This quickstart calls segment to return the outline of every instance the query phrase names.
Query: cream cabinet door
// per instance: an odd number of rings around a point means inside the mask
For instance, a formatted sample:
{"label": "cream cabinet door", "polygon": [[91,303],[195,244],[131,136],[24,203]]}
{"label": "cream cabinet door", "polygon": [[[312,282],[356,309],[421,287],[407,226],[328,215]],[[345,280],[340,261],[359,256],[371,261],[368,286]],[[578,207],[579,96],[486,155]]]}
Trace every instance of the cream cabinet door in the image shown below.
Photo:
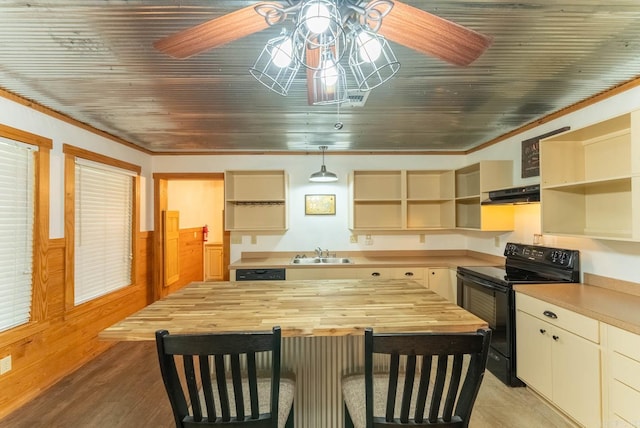
{"label": "cream cabinet door", "polygon": [[442,297],[453,303],[456,303],[456,294],[452,285],[450,275],[450,270],[447,268],[427,268],[427,282],[428,288],[438,294]]}
{"label": "cream cabinet door", "polygon": [[586,428],[593,427],[601,427],[600,395],[601,391],[600,376],[600,351],[599,346],[581,337],[560,328],[553,328],[551,334],[553,385],[553,401]]}
{"label": "cream cabinet door", "polygon": [[517,377],[539,393],[551,399],[552,394],[551,332],[550,330],[552,326],[522,311],[518,310],[516,313],[516,335]]}

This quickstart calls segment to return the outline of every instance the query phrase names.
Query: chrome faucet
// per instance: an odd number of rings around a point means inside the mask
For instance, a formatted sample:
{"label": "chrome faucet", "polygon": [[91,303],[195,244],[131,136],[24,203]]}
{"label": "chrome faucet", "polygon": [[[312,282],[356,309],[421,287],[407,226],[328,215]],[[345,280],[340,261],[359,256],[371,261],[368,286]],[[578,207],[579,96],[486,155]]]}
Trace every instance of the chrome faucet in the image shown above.
{"label": "chrome faucet", "polygon": [[322,257],[322,251],[321,247],[317,247],[315,250],[316,256],[317,257],[319,258]]}

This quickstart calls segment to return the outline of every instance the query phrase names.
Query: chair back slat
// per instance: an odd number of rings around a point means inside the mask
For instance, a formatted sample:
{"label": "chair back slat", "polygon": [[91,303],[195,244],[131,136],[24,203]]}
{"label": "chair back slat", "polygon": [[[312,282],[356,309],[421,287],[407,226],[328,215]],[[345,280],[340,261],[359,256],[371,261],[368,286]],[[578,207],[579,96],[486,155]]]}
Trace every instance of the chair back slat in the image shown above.
{"label": "chair back slat", "polygon": [[447,355],[438,355],[437,360],[436,378],[433,387],[433,393],[428,418],[429,422],[434,423],[436,422],[439,416],[439,412],[444,388],[447,377],[448,357]]}
{"label": "chair back slat", "polygon": [[423,423],[424,419],[424,414],[429,388],[429,384],[431,376],[431,372],[432,356],[430,355],[423,356],[420,371],[420,380],[418,392],[416,399],[416,407],[414,415],[414,420],[418,423]]}
{"label": "chair back slat", "polygon": [[190,401],[194,410],[193,416],[194,420],[198,422],[202,420],[202,416],[198,389],[197,378],[194,365],[194,356],[183,357],[183,363],[185,375]]}
{"label": "chair back slat", "polygon": [[463,354],[455,354],[453,357],[453,365],[452,365],[448,391],[446,398],[442,415],[442,419],[446,422],[451,421],[455,403],[458,395],[460,382],[463,366]]}
{"label": "chair back slat", "polygon": [[223,422],[229,422],[231,418],[231,414],[227,386],[225,360],[223,354],[216,354],[214,357],[216,377],[216,381],[220,402],[220,411]]}
{"label": "chair back slat", "polygon": [[387,397],[388,397],[385,415],[385,419],[388,421],[392,421],[394,417],[397,391],[397,386],[399,375],[399,354],[395,353],[391,353],[391,357],[389,371],[389,380],[387,392]]}
{"label": "chair back slat", "polygon": [[[396,334],[374,334],[371,329],[365,329],[365,414],[367,427],[397,427],[422,425],[448,427],[468,427],[471,411],[481,384],[486,365],[491,334],[491,330],[483,329],[473,333],[440,334],[436,333]],[[389,356],[388,381],[385,386],[387,395],[384,405],[384,415],[374,412],[374,385],[373,354],[385,354]],[[402,391],[399,406],[396,398],[399,387]],[[403,386],[398,385],[402,378]]]}
{"label": "chair back slat", "polygon": [[[239,428],[245,424],[257,428],[276,428],[278,424],[278,406],[281,376],[281,333],[279,327],[274,327],[273,332],[263,332],[197,335],[171,335],[166,331],[156,331],[156,340],[161,371],[172,408],[177,428],[229,425]],[[269,392],[265,391],[266,380],[258,382],[259,376],[256,353],[269,352],[271,373],[268,384]],[[176,361],[177,356],[182,358],[183,379],[179,376]],[[269,411],[264,414],[264,409],[267,402]],[[292,422],[290,417],[287,426]]]}
{"label": "chair back slat", "polygon": [[216,419],[216,411],[214,399],[213,394],[213,387],[210,374],[212,373],[209,362],[209,357],[205,355],[199,357],[202,388],[204,396],[207,413],[210,418]]}
{"label": "chair back slat", "polygon": [[409,419],[410,408],[412,397],[414,383],[414,379],[416,367],[416,355],[409,355],[407,358],[405,370],[405,379],[403,388],[401,406],[400,415],[400,419],[402,423],[407,423]]}

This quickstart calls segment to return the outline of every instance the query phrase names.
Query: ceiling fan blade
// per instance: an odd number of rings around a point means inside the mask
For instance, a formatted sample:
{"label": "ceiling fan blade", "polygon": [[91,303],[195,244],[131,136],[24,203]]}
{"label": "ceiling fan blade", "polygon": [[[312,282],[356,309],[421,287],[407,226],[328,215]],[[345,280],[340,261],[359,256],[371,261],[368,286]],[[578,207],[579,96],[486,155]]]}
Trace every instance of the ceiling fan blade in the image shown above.
{"label": "ceiling fan blade", "polygon": [[255,5],[251,5],[217,18],[210,20],[198,25],[179,32],[157,41],[153,44],[154,48],[175,58],[183,59],[223,45],[267,28],[269,25],[263,16],[256,12]]}
{"label": "ceiling fan blade", "polygon": [[394,6],[383,19],[378,33],[390,40],[425,54],[431,55],[458,66],[465,66],[470,64],[486,51],[492,42],[492,38],[460,25],[409,5],[398,1],[394,1]]}

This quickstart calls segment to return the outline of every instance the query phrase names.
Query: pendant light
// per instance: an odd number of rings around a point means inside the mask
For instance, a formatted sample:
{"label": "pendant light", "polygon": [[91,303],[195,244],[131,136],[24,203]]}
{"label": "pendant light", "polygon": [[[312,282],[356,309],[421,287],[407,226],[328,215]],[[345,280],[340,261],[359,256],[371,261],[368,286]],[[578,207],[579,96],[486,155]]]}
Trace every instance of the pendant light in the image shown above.
{"label": "pendant light", "polygon": [[314,173],[310,175],[309,181],[314,182],[334,182],[339,180],[336,174],[327,170],[324,161],[324,154],[328,147],[326,146],[320,146],[319,148],[322,152],[322,165],[320,171]]}

